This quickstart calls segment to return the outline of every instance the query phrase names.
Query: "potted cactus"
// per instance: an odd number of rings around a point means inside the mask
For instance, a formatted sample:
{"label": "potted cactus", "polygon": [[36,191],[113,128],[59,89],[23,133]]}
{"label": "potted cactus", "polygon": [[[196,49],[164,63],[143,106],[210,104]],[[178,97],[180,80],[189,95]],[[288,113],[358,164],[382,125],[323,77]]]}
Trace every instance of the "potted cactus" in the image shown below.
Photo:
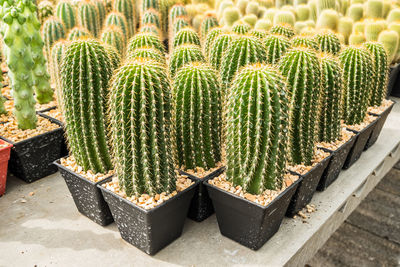
{"label": "potted cactus", "polygon": [[178,177],[174,167],[171,134],[171,110],[170,84],[165,65],[151,59],[143,58],[137,58],[127,61],[118,69],[114,73],[111,85],[110,110],[109,118],[111,126],[111,136],[112,150],[116,173],[114,178],[105,181],[100,187],[104,197],[108,204],[123,239],[145,252],[152,255],[176,239],[181,235],[183,226],[194,191],[197,183],[186,177]]}
{"label": "potted cactus", "polygon": [[213,203],[221,233],[245,246],[255,250],[261,248],[266,241],[277,232],[290,201],[302,177],[285,174],[285,169],[289,132],[287,131],[289,110],[288,88],[284,77],[273,67],[259,63],[246,66],[237,73],[230,88],[226,106],[226,140],[230,140],[226,144],[227,172],[205,183]]}
{"label": "potted cactus", "polygon": [[[4,41],[4,50],[12,91],[12,97],[9,101],[14,103],[13,115],[9,116],[1,128],[0,137],[13,145],[9,165],[10,172],[27,182],[31,182],[56,172],[57,168],[50,163],[56,159],[62,157],[63,131],[59,124],[51,122],[44,118],[36,116],[35,105],[36,101],[40,104],[52,103],[53,97],[53,91],[50,87],[49,78],[46,68],[46,63],[43,53],[43,43],[40,33],[40,24],[36,16],[36,6],[29,0],[4,2],[1,12],[2,22],[2,34]],[[24,54],[19,53],[23,48]]]}
{"label": "potted cactus", "polygon": [[0,139],[0,196],[1,196],[5,193],[7,176],[7,172],[8,162],[10,157],[10,153],[12,146],[12,144],[6,142]]}

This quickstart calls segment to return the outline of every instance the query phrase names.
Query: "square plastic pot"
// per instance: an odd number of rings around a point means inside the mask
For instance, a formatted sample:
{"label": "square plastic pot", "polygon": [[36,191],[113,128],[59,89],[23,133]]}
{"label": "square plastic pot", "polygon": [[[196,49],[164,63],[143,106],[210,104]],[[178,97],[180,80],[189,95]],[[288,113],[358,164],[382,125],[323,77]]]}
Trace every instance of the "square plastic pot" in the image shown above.
{"label": "square plastic pot", "polygon": [[179,172],[181,175],[185,175],[189,177],[193,180],[198,181],[192,201],[191,201],[187,217],[197,222],[201,222],[209,217],[214,213],[214,209],[212,203],[212,201],[209,196],[206,188],[203,182],[206,182],[210,179],[217,177],[225,171],[225,167],[221,167],[203,178],[200,178],[180,170]]}
{"label": "square plastic pot", "polygon": [[304,174],[300,174],[296,173],[294,174],[301,176],[303,180],[299,184],[291,200],[285,216],[292,217],[305,207],[308,203],[309,204],[316,190],[321,178],[329,163],[332,155],[331,154],[325,158],[311,169],[311,170]]}
{"label": "square plastic pot", "polygon": [[357,131],[349,129],[346,129],[355,133],[356,133],[356,140],[346,159],[343,169],[347,169],[351,167],[360,157],[365,148],[366,144],[370,137],[372,132],[377,124],[377,120],[375,120],[363,129],[361,131]]}
{"label": "square plastic pot", "polygon": [[7,176],[8,160],[9,162],[11,147],[12,149],[12,144],[9,143],[2,140],[0,140],[0,144],[3,145],[7,145],[4,147],[0,148],[0,196],[1,196],[5,193]]}
{"label": "square plastic pot", "polygon": [[352,136],[347,142],[343,144],[337,149],[333,151],[325,148],[319,148],[325,151],[331,153],[331,159],[321,178],[317,188],[318,191],[323,191],[337,179],[342,169],[348,155],[354,144],[356,140],[356,136]]}
{"label": "square plastic pot", "polygon": [[49,111],[54,109],[57,107],[51,107],[44,110],[37,112],[39,116],[43,117],[49,120],[54,123],[59,125],[62,126],[64,132],[63,136],[63,140],[62,153],[64,156],[69,154],[68,148],[67,146],[67,142],[65,137],[66,135],[64,129],[64,124],[62,121],[58,120],[55,118],[48,116],[50,115],[45,114],[46,111]]}
{"label": "square plastic pot", "polygon": [[110,210],[100,190],[97,185],[103,181],[93,182],[67,168],[61,164],[59,160],[53,162],[57,167],[65,181],[74,201],[77,208],[79,212],[98,224],[104,226],[109,224],[114,221]]}
{"label": "square plastic pot", "polygon": [[[148,210],[142,208],[136,205],[124,198],[105,188],[99,184],[98,186],[101,190],[104,197],[109,206],[122,238],[126,241],[149,255],[153,255],[175,240],[181,235],[190,203],[195,191],[198,182],[194,181],[195,183],[183,191],[152,209]],[[109,182],[111,178],[103,180],[103,183]]]}
{"label": "square plastic pot", "polygon": [[[399,72],[400,72],[400,64],[395,64],[397,65],[390,66],[389,77],[387,88],[387,96],[388,98],[391,94],[392,96],[392,92],[395,93],[400,90],[400,88],[395,89],[396,84]],[[400,83],[398,83],[397,86],[400,86]]]}
{"label": "square plastic pot", "polygon": [[48,132],[17,142],[12,142],[12,141],[0,136],[0,138],[13,145],[8,166],[11,173],[28,183],[30,183],[44,177],[57,172],[57,167],[52,163],[56,160],[66,156],[65,151],[63,151],[64,137],[63,129],[61,127]]}
{"label": "square plastic pot", "polygon": [[378,117],[376,125],[370,136],[364,149],[365,150],[366,150],[372,146],[377,140],[382,130],[387,118],[391,111],[395,103],[394,101],[391,106],[390,106],[384,111],[380,114],[369,113],[372,115]]}
{"label": "square plastic pot", "polygon": [[300,176],[297,181],[290,186],[278,196],[267,206],[263,206],[221,189],[208,183],[204,183],[213,202],[219,227],[221,234],[251,249],[256,250],[260,248],[278,231],[288,207],[290,201],[302,179]]}

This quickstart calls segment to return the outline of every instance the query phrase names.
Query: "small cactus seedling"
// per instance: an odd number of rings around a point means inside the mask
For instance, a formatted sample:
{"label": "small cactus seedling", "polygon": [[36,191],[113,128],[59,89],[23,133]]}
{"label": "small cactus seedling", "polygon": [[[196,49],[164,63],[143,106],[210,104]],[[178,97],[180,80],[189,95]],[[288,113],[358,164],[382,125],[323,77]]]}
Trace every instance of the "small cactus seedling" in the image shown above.
{"label": "small cactus seedling", "polygon": [[68,34],[67,39],[71,41],[74,40],[76,40],[82,37],[86,37],[88,38],[92,36],[90,32],[85,28],[81,27],[74,27],[73,30],[72,28]]}
{"label": "small cactus seedling", "polygon": [[243,23],[239,23],[235,24],[232,28],[232,32],[236,33],[237,34],[242,34],[242,35],[246,34],[251,30],[251,26],[247,25],[249,24]]}
{"label": "small cactus seedling", "polygon": [[65,126],[69,149],[79,165],[86,171],[91,170],[95,173],[105,173],[112,168],[110,153],[107,138],[107,124],[106,115],[108,104],[107,105],[108,86],[112,73],[112,66],[108,55],[104,47],[97,41],[88,39],[74,41],[68,46],[62,59],[62,63],[61,78],[62,82],[63,114],[66,122]]}
{"label": "small cactus seedling", "polygon": [[221,159],[220,149],[221,117],[220,92],[220,83],[216,71],[206,63],[192,62],[179,69],[175,77],[173,85],[174,112],[173,121],[175,128],[176,152],[178,165],[186,169],[192,169],[196,167],[201,167],[207,169],[214,168]]}
{"label": "small cactus seedling", "polygon": [[159,37],[159,36],[156,35],[152,33],[139,33],[132,37],[129,41],[127,49],[127,54],[131,53],[133,51],[138,48],[149,47],[150,47],[154,48],[158,50],[162,53],[164,53],[164,47]]}
{"label": "small cactus seedling", "polygon": [[87,0],[86,0],[79,2],[77,12],[80,25],[81,25],[87,29],[93,36],[97,37],[100,31],[100,24],[96,6]]}
{"label": "small cactus seedling", "polygon": [[127,29],[128,37],[134,36],[135,32],[136,25],[135,14],[135,10],[134,1],[132,0],[116,0],[114,1],[113,2],[113,8],[114,10],[123,14],[126,20],[127,24]]}
{"label": "small cactus seedling", "polygon": [[317,128],[320,91],[320,87],[321,73],[319,61],[315,51],[307,48],[292,48],[283,56],[279,62],[279,67],[288,84],[290,85],[290,119],[289,155],[291,164],[303,164],[307,166],[311,164],[313,156],[316,137],[315,133]]}
{"label": "small cactus seedling", "polygon": [[220,34],[215,40],[212,44],[210,48],[210,53],[208,57],[209,59],[210,64],[215,68],[213,69],[219,70],[220,68],[224,52],[225,52],[231,42],[233,42],[235,35],[231,34]]}
{"label": "small cactus seedling", "polygon": [[201,37],[203,41],[205,39],[209,31],[214,28],[219,26],[218,20],[215,15],[216,14],[210,13],[208,13],[202,20],[200,26]]}
{"label": "small cactus seedling", "polygon": [[76,14],[74,6],[69,2],[64,0],[59,2],[58,3],[56,7],[56,15],[63,23],[66,29],[69,30],[75,27],[77,23],[76,20]]}
{"label": "small cactus seedling", "polygon": [[336,55],[340,52],[341,48],[341,44],[339,39],[336,34],[330,31],[324,31],[319,33],[315,35],[315,40],[319,45],[320,49],[322,52],[331,53],[334,55]]}
{"label": "small cactus seedling", "polygon": [[55,42],[59,40],[60,39],[64,39],[65,37],[65,29],[63,24],[59,19],[55,17],[51,17],[46,20],[43,25],[41,34],[43,39],[45,48],[44,51],[45,58],[49,61],[51,53],[51,48]]}
{"label": "small cactus seedling", "polygon": [[153,9],[150,9],[146,11],[141,15],[141,19],[140,22],[142,26],[145,25],[150,24],[154,25],[159,29],[161,29],[161,21],[159,12]]}
{"label": "small cactus seedling", "polygon": [[196,31],[189,27],[188,27],[179,31],[175,36],[173,42],[173,48],[175,48],[183,44],[192,44],[201,46],[200,45],[200,39]]}
{"label": "small cactus seedling", "polygon": [[200,47],[196,45],[188,44],[184,44],[174,49],[174,50],[170,58],[169,67],[170,78],[174,78],[179,69],[185,65],[191,62],[205,62],[205,58],[203,55]]}
{"label": "small cactus seedling", "polygon": [[122,31],[125,38],[128,39],[130,36],[129,29],[127,21],[122,13],[116,12],[112,12],[108,14],[105,21],[105,27],[113,25],[119,27]]}
{"label": "small cactus seedling", "polygon": [[319,45],[315,40],[315,39],[308,36],[295,36],[290,40],[291,42],[291,46],[294,47],[306,47],[312,49],[316,51],[319,51]]}
{"label": "small cactus seedling", "polygon": [[290,47],[291,43],[290,43],[289,39],[284,36],[276,35],[268,35],[264,40],[265,47],[266,47],[268,63],[273,64],[277,63],[278,61]]}
{"label": "small cactus seedling", "polygon": [[340,59],[344,72],[344,94],[343,119],[345,124],[353,125],[362,123],[366,115],[370,93],[375,75],[373,58],[369,51],[362,47],[354,46],[345,47],[340,54]]}
{"label": "small cactus seedling", "polygon": [[288,38],[292,38],[295,34],[294,29],[288,25],[274,25],[270,30],[270,34],[273,34],[282,35]]}
{"label": "small cactus seedling", "polygon": [[278,70],[268,65],[257,63],[243,68],[236,76],[229,91],[226,108],[226,124],[227,141],[226,145],[227,161],[227,179],[232,182],[234,186],[241,186],[245,192],[253,194],[260,194],[268,189],[273,190],[281,188],[286,161],[288,133],[288,91],[285,79]]}
{"label": "small cactus seedling", "polygon": [[138,48],[133,51],[127,56],[127,60],[131,60],[137,58],[145,58],[153,60],[163,64],[166,64],[166,61],[164,56],[159,50],[152,48],[145,47],[143,48]]}
{"label": "small cactus seedling", "polygon": [[101,41],[107,44],[112,46],[118,51],[119,51],[122,55],[125,50],[126,44],[125,36],[123,36],[123,34],[120,28],[115,26],[109,26],[105,28],[104,28],[102,32],[100,37]]}
{"label": "small cactus seedling", "polygon": [[175,190],[176,184],[176,176],[174,168],[171,132],[171,107],[170,86],[164,65],[152,60],[141,58],[127,62],[115,72],[111,86],[110,111],[112,148],[116,174],[118,178],[120,187],[126,192],[127,196],[139,196],[144,193],[153,196],[164,192],[169,193]]}

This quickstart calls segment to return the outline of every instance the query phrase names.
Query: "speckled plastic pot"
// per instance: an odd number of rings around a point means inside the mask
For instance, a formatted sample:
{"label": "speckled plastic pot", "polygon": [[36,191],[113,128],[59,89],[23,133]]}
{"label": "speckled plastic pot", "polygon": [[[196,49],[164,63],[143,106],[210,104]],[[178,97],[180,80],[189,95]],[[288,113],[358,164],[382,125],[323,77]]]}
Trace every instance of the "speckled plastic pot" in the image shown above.
{"label": "speckled plastic pot", "polygon": [[[198,182],[194,181],[195,183],[183,191],[154,208],[149,210],[144,209],[123,198],[111,191],[105,188],[99,184],[98,186],[101,190],[104,197],[109,206],[122,238],[126,241],[149,255],[153,255],[166,246],[175,240],[181,235],[190,203],[195,191]],[[103,180],[103,183],[109,182],[111,178]]]}
{"label": "speckled plastic pot", "polygon": [[196,177],[183,171],[179,171],[181,175],[186,175],[194,180],[199,182],[197,186],[189,208],[187,217],[195,221],[200,222],[206,219],[214,213],[214,209],[206,188],[203,182],[207,182],[210,179],[217,177],[225,171],[225,167],[221,167],[203,178]]}
{"label": "speckled plastic pot", "polygon": [[352,136],[347,142],[340,146],[337,150],[333,151],[325,148],[319,148],[325,151],[331,153],[331,159],[321,178],[317,188],[318,191],[323,191],[337,179],[342,169],[346,159],[356,140],[356,136]]}
{"label": "speckled plastic pot", "polygon": [[110,209],[105,201],[101,192],[97,185],[101,183],[102,181],[96,183],[89,180],[61,165],[59,160],[53,163],[57,166],[61,174],[65,181],[74,201],[77,208],[79,212],[100,225],[104,226],[114,222]]}
{"label": "speckled plastic pot", "polygon": [[387,89],[387,96],[393,95],[392,94],[393,91],[394,93],[398,90],[394,88],[396,85],[400,86],[400,83],[397,83],[398,73],[399,75],[400,69],[400,64],[396,64],[396,65],[390,67],[389,77]]}
{"label": "speckled plastic pot", "polygon": [[303,178],[299,184],[296,191],[293,196],[287,209],[286,216],[292,217],[305,207],[311,200],[315,192],[320,180],[330,161],[332,156],[331,154],[312,168],[308,173],[302,174],[295,173]]}
{"label": "speckled plastic pot", "polygon": [[356,133],[356,140],[346,159],[343,169],[347,169],[351,167],[360,157],[365,148],[366,144],[370,137],[372,132],[377,124],[377,120],[375,120],[362,130],[361,131],[357,131],[349,129],[348,130],[353,132]]}
{"label": "speckled plastic pot", "polygon": [[263,206],[221,189],[208,183],[204,183],[213,202],[219,227],[221,234],[251,249],[256,250],[260,248],[278,231],[288,207],[290,200],[302,179],[301,177],[277,197],[267,206]]}
{"label": "speckled plastic pot", "polygon": [[371,113],[370,114],[375,116],[378,117],[376,125],[370,136],[364,149],[365,150],[366,150],[372,146],[377,140],[382,130],[387,118],[391,111],[395,103],[393,100],[394,103],[390,106],[383,112],[381,114],[377,114]]}
{"label": "speckled plastic pot", "polygon": [[64,156],[69,154],[68,149],[67,142],[65,137],[66,135],[64,129],[64,124],[62,121],[58,120],[55,118],[51,117],[45,113],[48,111],[55,109],[57,107],[52,107],[41,111],[37,112],[39,116],[43,117],[63,127],[64,134],[63,135],[63,142],[62,151],[62,155],[64,155]]}
{"label": "speckled plastic pot", "polygon": [[0,196],[1,196],[5,193],[7,176],[8,161],[9,161],[12,144],[6,142],[2,140],[0,140],[0,144],[3,145],[7,145],[4,147],[0,148]]}

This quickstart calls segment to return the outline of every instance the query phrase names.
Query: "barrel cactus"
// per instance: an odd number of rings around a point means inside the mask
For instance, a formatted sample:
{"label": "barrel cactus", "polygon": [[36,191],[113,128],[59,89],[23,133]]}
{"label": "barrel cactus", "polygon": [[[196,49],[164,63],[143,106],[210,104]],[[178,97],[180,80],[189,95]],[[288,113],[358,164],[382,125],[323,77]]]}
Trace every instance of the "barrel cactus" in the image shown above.
{"label": "barrel cactus", "polygon": [[88,0],[84,0],[84,1],[79,2],[77,10],[78,17],[80,25],[81,25],[87,29],[93,36],[97,37],[100,31],[100,24],[97,12],[97,7]]}
{"label": "barrel cactus", "polygon": [[273,22],[274,25],[278,25],[283,24],[283,25],[288,24],[292,26],[294,26],[295,20],[296,20],[294,14],[290,11],[284,10],[280,10],[275,14]]}
{"label": "barrel cactus", "polygon": [[169,12],[169,16],[168,14],[169,20],[169,21],[170,26],[177,17],[187,16],[188,14],[186,9],[184,5],[180,4],[175,4],[177,5],[172,6]]}
{"label": "barrel cactus", "polygon": [[41,1],[38,5],[38,18],[41,24],[48,18],[52,16],[53,16],[54,10],[53,11],[54,7],[52,2],[45,0],[43,1]]}
{"label": "barrel cactus", "polygon": [[64,54],[61,72],[63,108],[63,115],[66,122],[65,127],[70,152],[74,157],[76,161],[85,171],[91,170],[95,173],[105,173],[112,168],[109,146],[107,140],[107,130],[108,126],[106,116],[107,109],[108,105],[107,100],[109,80],[112,74],[112,66],[108,55],[105,49],[98,41],[88,39],[74,41],[69,45]]}
{"label": "barrel cactus", "polygon": [[214,28],[219,26],[219,24],[215,14],[209,13],[202,19],[200,27],[201,37],[204,40],[206,37],[209,31]]}
{"label": "barrel cactus", "polygon": [[340,59],[344,72],[344,92],[343,119],[345,124],[352,125],[362,123],[366,115],[370,93],[373,83],[373,78],[375,74],[373,58],[369,51],[362,47],[356,46],[348,46],[340,52]]}
{"label": "barrel cactus", "polygon": [[[170,86],[164,65],[150,59],[138,58],[127,62],[115,72],[111,85],[110,110],[112,146],[116,175],[119,180],[119,184],[128,196],[139,195],[146,193],[152,196],[164,192],[169,193],[175,190],[176,184],[176,175],[174,169],[171,132],[171,113]],[[137,108],[131,109],[134,104]]]}
{"label": "barrel cactus", "polygon": [[378,38],[378,41],[383,44],[386,50],[388,57],[389,63],[393,62],[395,60],[399,45],[399,35],[396,31],[392,30],[386,30],[381,32]]}
{"label": "barrel cactus", "polygon": [[382,18],[383,16],[383,0],[367,0],[365,3],[365,16],[368,18]]}
{"label": "barrel cactus", "polygon": [[196,31],[189,27],[188,27],[179,31],[175,36],[173,42],[173,48],[175,48],[183,44],[192,44],[201,46],[200,45],[200,39]]}
{"label": "barrel cactus", "polygon": [[319,44],[312,38],[308,36],[295,36],[290,40],[291,42],[291,46],[294,47],[306,47],[312,49],[316,50],[314,51],[319,51]]}
{"label": "barrel cactus", "polygon": [[227,7],[223,12],[223,20],[225,25],[231,27],[234,23],[240,19],[240,12],[238,8],[233,6],[231,7]]}
{"label": "barrel cactus", "polygon": [[235,39],[235,35],[231,34],[221,34],[221,35],[217,37],[213,43],[210,48],[210,53],[208,57],[210,64],[217,70],[219,70],[221,65],[223,55],[226,50],[231,42]]}
{"label": "barrel cactus", "polygon": [[241,186],[245,192],[253,194],[261,194],[267,189],[275,190],[281,188],[286,161],[288,133],[287,129],[289,109],[288,89],[284,77],[274,67],[257,63],[245,67],[237,74],[229,91],[226,108],[226,124],[227,141],[226,147],[227,161],[227,179],[232,182],[234,186]]}
{"label": "barrel cactus", "polygon": [[69,31],[67,38],[68,40],[73,41],[71,40],[76,40],[82,37],[89,37],[93,36],[91,34],[86,28],[82,27],[75,27]]}
{"label": "barrel cactus", "polygon": [[349,36],[349,45],[358,45],[364,43],[366,41],[365,37],[363,33],[354,33]]}
{"label": "barrel cactus", "polygon": [[108,14],[105,20],[105,27],[113,25],[119,27],[122,31],[125,38],[128,39],[130,36],[128,24],[126,19],[125,19],[124,15],[118,12],[112,12]]}
{"label": "barrel cactus", "polygon": [[140,21],[141,25],[151,24],[156,26],[157,28],[161,29],[161,20],[160,15],[158,11],[154,9],[148,9],[141,15],[141,19]]}
{"label": "barrel cactus", "polygon": [[196,167],[201,167],[207,169],[214,168],[221,159],[220,146],[221,109],[220,100],[220,83],[216,72],[208,63],[192,62],[179,69],[175,77],[173,85],[174,112],[173,121],[175,128],[176,152],[177,162],[179,166],[185,169],[192,169]]}
{"label": "barrel cactus", "polygon": [[190,25],[189,21],[187,17],[177,17],[170,26],[170,34],[169,32],[170,39],[174,39],[175,35],[182,29],[186,27],[189,27]]}
{"label": "barrel cactus", "polygon": [[113,70],[118,68],[120,66],[121,62],[121,55],[119,51],[113,46],[106,43],[101,44],[103,45],[106,52],[109,57],[111,64]]}
{"label": "barrel cactus", "polygon": [[307,48],[292,48],[283,56],[279,62],[279,67],[288,84],[290,84],[290,106],[291,108],[289,122],[290,127],[289,148],[289,156],[291,164],[300,164],[311,165],[314,151],[314,146],[316,138],[315,132],[317,128],[318,115],[320,91],[320,87],[321,73],[319,61],[315,51]]}
{"label": "barrel cactus", "polygon": [[106,17],[106,9],[105,2],[102,0],[91,0],[91,1],[95,6],[97,10],[98,18],[99,22],[99,26],[101,29],[103,25]]}
{"label": "barrel cactus", "polygon": [[75,27],[77,23],[76,20],[76,13],[73,5],[68,1],[63,0],[63,1],[58,2],[57,6],[56,7],[56,15],[63,23],[67,31]]}
{"label": "barrel cactus", "polygon": [[174,50],[170,58],[169,65],[170,78],[174,78],[179,69],[180,68],[187,64],[191,62],[204,62],[205,60],[200,47],[196,45],[189,44],[185,44],[180,46],[175,49]]}
{"label": "barrel cactus", "polygon": [[248,24],[244,23],[239,23],[235,24],[232,28],[232,32],[239,34],[244,34],[248,33],[251,29],[251,28]]}
{"label": "barrel cactus", "polygon": [[132,0],[117,0],[113,1],[113,8],[114,10],[123,14],[126,20],[127,24],[127,36],[130,37],[134,35],[135,33],[136,24],[135,15],[135,10],[134,1]]}
{"label": "barrel cactus", "polygon": [[322,52],[333,53],[331,54],[336,55],[340,52],[341,46],[341,44],[339,39],[336,34],[330,31],[324,31],[319,33],[315,35],[315,40],[319,45],[320,49]]}
{"label": "barrel cactus", "polygon": [[249,34],[262,40],[268,36],[268,32],[264,30],[260,30],[254,29],[250,31]]}
{"label": "barrel cactus", "polygon": [[347,16],[349,16],[355,22],[360,21],[364,16],[364,9],[363,4],[357,3],[355,4],[351,4],[348,10],[347,11]]}
{"label": "barrel cactus", "polygon": [[139,28],[138,33],[151,33],[157,36],[161,36],[161,32],[160,29],[155,26],[156,25],[150,24],[147,24],[143,25]]}
{"label": "barrel cactus", "polygon": [[137,58],[145,58],[153,60],[163,64],[166,64],[166,61],[164,56],[159,50],[152,48],[146,47],[142,47],[144,48],[138,48],[133,51],[127,55],[127,60],[129,60]]}
{"label": "barrel cactus", "polygon": [[59,40],[53,46],[51,50],[51,56],[49,60],[50,68],[48,68],[52,71],[50,73],[52,80],[55,84],[56,88],[55,93],[56,91],[57,101],[58,105],[62,108],[62,98],[61,96],[62,92],[61,81],[62,81],[61,77],[61,73],[62,59],[65,53],[66,49],[69,45],[71,41]]}
{"label": "barrel cactus", "polygon": [[365,25],[364,34],[366,38],[367,41],[377,41],[380,33],[381,32],[384,30],[385,30],[386,26],[382,21],[376,20],[370,20],[365,23]]}
{"label": "barrel cactus", "polygon": [[125,36],[123,36],[123,34],[120,28],[115,26],[109,26],[104,28],[102,32],[100,37],[101,41],[107,44],[112,46],[118,51],[119,51],[122,55],[125,50],[126,44]]}
{"label": "barrel cactus", "polygon": [[141,3],[141,12],[142,14],[149,10],[150,9],[159,10],[160,7],[159,2],[158,0],[142,0]]}
{"label": "barrel cactus", "polygon": [[47,19],[44,23],[42,27],[41,35],[44,42],[44,54],[47,60],[49,60],[51,53],[51,48],[55,42],[59,40],[60,39],[64,39],[65,37],[65,28],[63,24],[59,19],[55,17],[52,17]]}
{"label": "barrel cactus", "polygon": [[288,25],[274,25],[270,30],[270,34],[273,34],[282,35],[288,38],[290,38],[294,36],[295,34],[294,29]]}
{"label": "barrel cactus", "polygon": [[290,47],[291,45],[289,39],[284,36],[278,35],[269,35],[264,39],[264,43],[266,48],[267,54],[267,59],[268,63],[273,64],[277,63],[278,61]]}
{"label": "barrel cactus", "polygon": [[216,38],[220,35],[224,33],[228,33],[228,31],[222,28],[218,27],[211,29],[208,33],[205,40],[201,40],[203,41],[202,47],[203,46],[205,54],[208,55],[209,55],[211,46]]}
{"label": "barrel cactus", "polygon": [[127,50],[127,54],[128,54],[137,48],[147,47],[151,47],[156,49],[160,51],[162,53],[164,53],[164,47],[159,37],[152,33],[139,33],[130,39],[128,45]]}
{"label": "barrel cactus", "polygon": [[317,23],[317,28],[322,29],[329,29],[336,32],[339,21],[339,14],[334,10],[326,9],[328,10],[325,10],[319,15]]}

